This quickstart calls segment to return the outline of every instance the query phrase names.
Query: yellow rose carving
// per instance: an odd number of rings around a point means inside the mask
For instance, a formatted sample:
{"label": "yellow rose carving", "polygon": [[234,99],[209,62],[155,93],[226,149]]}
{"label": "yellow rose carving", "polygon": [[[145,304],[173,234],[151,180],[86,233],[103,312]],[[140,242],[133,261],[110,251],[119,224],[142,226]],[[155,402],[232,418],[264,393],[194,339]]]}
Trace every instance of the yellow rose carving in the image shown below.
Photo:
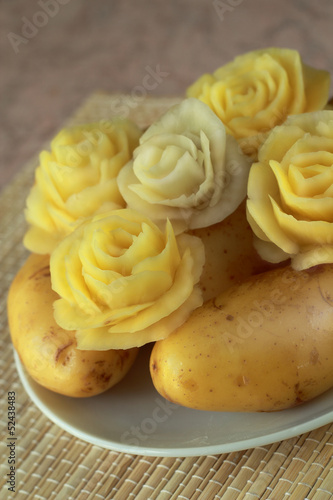
{"label": "yellow rose carving", "polygon": [[51,151],[42,151],[40,155],[40,163],[35,173],[35,183],[28,196],[26,204],[25,216],[29,226],[24,239],[24,245],[32,252],[43,254],[50,253],[60,240],[73,230],[78,221],[95,213],[126,206],[117,186],[117,176],[122,166],[131,158],[133,150],[137,146],[141,131],[135,124],[128,120],[115,119],[111,121],[103,121],[64,129],[58,133],[51,143]]}
{"label": "yellow rose carving", "polygon": [[252,165],[249,176],[247,208],[249,221],[256,236],[256,247],[261,256],[268,261],[277,262],[290,258],[294,269],[301,270],[320,264],[333,262],[333,111],[323,110],[289,117],[284,124],[273,129],[259,151],[258,162]]}
{"label": "yellow rose carving", "polygon": [[133,160],[120,170],[118,184],[121,193],[130,208],[138,209],[158,223],[170,219],[177,233],[185,230],[208,226],[221,221],[236,209],[246,195],[246,189],[249,167],[249,160],[240,150],[238,143],[233,137],[226,135],[224,126],[208,106],[196,99],[192,98],[183,101],[169,110],[156,122],[152,124],[140,138],[140,144],[133,153]]}
{"label": "yellow rose carving", "polygon": [[245,153],[255,159],[260,145],[264,140],[267,133],[275,126],[284,122],[288,115],[297,114],[319,110],[324,108],[328,100],[330,85],[330,77],[329,72],[315,69],[305,64],[297,51],[288,49],[270,48],[251,52],[238,56],[231,62],[218,69],[212,74],[204,74],[187,89],[187,96],[198,98],[209,105],[226,126],[227,132],[236,137]]}
{"label": "yellow rose carving", "polygon": [[198,284],[204,263],[204,246],[199,238],[185,234],[175,237],[171,223],[167,220],[164,233],[149,219],[136,211],[126,208],[97,215],[83,223],[60,243],[51,255],[50,263],[52,287],[61,296],[54,304],[55,319],[62,328],[76,331],[78,349],[98,350],[113,349],[126,349],[164,338],[187,319],[191,312],[202,304],[202,294]]}

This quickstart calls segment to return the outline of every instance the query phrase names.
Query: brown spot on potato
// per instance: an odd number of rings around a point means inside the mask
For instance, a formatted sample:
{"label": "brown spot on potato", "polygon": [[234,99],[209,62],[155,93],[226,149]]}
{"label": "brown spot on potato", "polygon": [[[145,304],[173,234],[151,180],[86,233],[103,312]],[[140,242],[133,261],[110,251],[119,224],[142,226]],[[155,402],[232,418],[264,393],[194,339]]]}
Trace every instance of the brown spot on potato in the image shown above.
{"label": "brown spot on potato", "polygon": [[226,317],[226,320],[231,321],[235,320],[234,319],[234,316],[230,314],[229,313]]}
{"label": "brown spot on potato", "polygon": [[104,365],[106,361],[104,360],[97,360],[99,361],[95,361],[94,365],[95,364],[99,366],[103,366]]}
{"label": "brown spot on potato", "polygon": [[304,274],[320,274],[324,272],[324,267],[326,266],[322,265],[318,264],[319,265],[313,266],[309,268],[304,271]]}
{"label": "brown spot on potato", "polygon": [[301,384],[297,383],[294,385],[295,399],[295,405],[297,405],[302,403],[305,401],[303,392],[300,389],[300,385]]}
{"label": "brown spot on potato", "polygon": [[49,277],[50,275],[50,270],[49,265],[48,265],[41,268],[36,271],[31,275],[28,278],[28,280],[37,279],[39,279],[43,277]]}
{"label": "brown spot on potato", "polygon": [[85,382],[86,386],[90,386],[95,387],[96,385],[100,387],[106,386],[111,378],[112,377],[112,373],[107,373],[104,371],[100,372],[94,368],[88,373],[87,377],[87,381]]}
{"label": "brown spot on potato", "polygon": [[108,383],[111,378],[112,378],[113,374],[108,374],[104,372],[103,371],[100,375],[99,373],[98,379],[101,383],[106,384]]}
{"label": "brown spot on potato", "polygon": [[117,362],[118,365],[120,365],[121,372],[123,370],[124,364],[125,362],[128,358],[130,354],[129,353],[127,350],[120,350],[118,351],[119,355]]}
{"label": "brown spot on potato", "polygon": [[198,383],[193,379],[186,379],[181,381],[183,387],[188,391],[192,392],[197,390],[198,388]]}
{"label": "brown spot on potato", "polygon": [[54,330],[54,327],[52,326],[50,326],[49,332],[51,337],[55,335],[56,334]]}
{"label": "brown spot on potato", "polygon": [[85,387],[87,388],[82,388],[81,391],[83,393],[88,393],[92,391],[94,389],[91,387]]}
{"label": "brown spot on potato", "polygon": [[54,329],[52,325],[49,330],[47,332],[42,338],[43,343],[44,342],[48,342],[50,339],[51,338],[55,336],[56,335],[56,331],[55,333]]}
{"label": "brown spot on potato", "polygon": [[158,371],[158,365],[156,361],[153,361],[151,365],[152,371],[156,374]]}
{"label": "brown spot on potato", "polygon": [[55,356],[55,361],[58,362],[60,356],[63,352],[66,349],[72,345],[74,343],[71,341],[66,344],[61,346],[58,348],[57,349]]}
{"label": "brown spot on potato", "polygon": [[329,292],[327,290],[323,291],[319,283],[318,287],[319,293],[321,296],[324,302],[328,304],[329,306],[333,307],[333,299]]}
{"label": "brown spot on potato", "polygon": [[68,354],[70,355],[67,355],[62,363],[63,366],[66,366],[68,364],[72,357],[72,353]]}

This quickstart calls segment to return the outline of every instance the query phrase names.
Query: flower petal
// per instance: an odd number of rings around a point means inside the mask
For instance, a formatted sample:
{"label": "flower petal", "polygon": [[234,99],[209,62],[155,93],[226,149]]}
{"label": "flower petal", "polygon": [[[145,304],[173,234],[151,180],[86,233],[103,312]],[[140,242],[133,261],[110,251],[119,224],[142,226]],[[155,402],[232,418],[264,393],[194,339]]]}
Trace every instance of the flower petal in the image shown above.
{"label": "flower petal", "polygon": [[307,220],[321,220],[329,222],[333,222],[333,198],[325,197],[310,197],[300,196],[292,192],[288,177],[278,162],[271,160],[270,162],[270,166],[273,171],[278,183],[282,201],[284,208],[288,213],[293,213],[295,218],[298,216]]}

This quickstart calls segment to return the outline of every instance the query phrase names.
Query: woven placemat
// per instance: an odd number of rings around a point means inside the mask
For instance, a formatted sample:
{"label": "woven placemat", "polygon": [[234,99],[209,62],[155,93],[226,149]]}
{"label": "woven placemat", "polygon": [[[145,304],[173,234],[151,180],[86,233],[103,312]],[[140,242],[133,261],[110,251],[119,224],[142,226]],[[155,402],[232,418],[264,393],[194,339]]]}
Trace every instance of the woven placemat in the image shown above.
{"label": "woven placemat", "polygon": [[[1,449],[0,480],[1,498],[30,499],[127,499],[151,500],[190,499],[261,499],[279,500],[286,498],[294,500],[310,499],[317,500],[328,500],[332,498],[333,484],[333,423],[297,437],[273,444],[243,451],[211,456],[179,458],[154,458],[110,451],[77,439],[59,428],[40,412],[27,396],[19,380],[14,363],[6,315],[6,299],[9,286],[15,274],[26,258],[27,253],[22,244],[22,237],[26,228],[23,213],[26,197],[32,183],[34,171],[38,161],[37,157],[29,162],[0,195],[0,250],[1,366]],[[132,96],[98,94],[91,96],[71,119],[69,123],[80,123],[108,118],[120,109],[142,127],[147,126],[174,103],[179,102],[179,98],[153,98],[139,100]],[[11,443],[7,428],[8,394],[15,393],[16,440]],[[11,458],[15,459],[15,493],[10,491]]]}

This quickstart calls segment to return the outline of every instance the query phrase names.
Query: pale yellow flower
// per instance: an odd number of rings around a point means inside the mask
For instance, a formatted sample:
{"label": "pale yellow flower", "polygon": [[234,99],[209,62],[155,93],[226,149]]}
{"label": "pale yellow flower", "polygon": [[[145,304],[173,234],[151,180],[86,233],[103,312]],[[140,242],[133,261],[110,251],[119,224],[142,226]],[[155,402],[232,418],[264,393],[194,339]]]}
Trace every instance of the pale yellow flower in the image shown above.
{"label": "pale yellow flower", "polygon": [[256,236],[256,246],[259,253],[267,261],[278,262],[291,258],[292,266],[298,270],[305,269],[321,263],[333,263],[333,111],[323,110],[289,117],[283,125],[274,128],[259,151],[258,162],[252,165],[249,176],[247,209],[249,221]]}
{"label": "pale yellow flower", "polygon": [[227,132],[233,135],[240,143],[245,153],[255,159],[258,149],[269,131],[275,126],[284,122],[288,115],[309,112],[323,109],[328,100],[330,85],[330,76],[328,72],[310,67],[303,62],[298,52],[294,50],[275,48],[268,48],[251,52],[238,56],[231,62],[218,69],[212,74],[204,74],[187,89],[187,95],[198,98],[207,104],[213,110],[226,126]]}
{"label": "pale yellow flower", "polygon": [[66,128],[59,132],[51,142],[51,151],[41,151],[40,158],[40,163],[35,172],[35,183],[28,196],[26,204],[25,216],[29,226],[24,239],[25,246],[32,252],[43,254],[50,253],[60,240],[73,230],[78,222],[96,212],[100,212],[125,206],[125,202],[119,192],[116,179],[121,167],[131,158],[133,150],[137,146],[141,131],[135,124],[127,120],[116,119],[111,121],[103,121],[70,128]]}
{"label": "pale yellow flower", "polygon": [[238,143],[233,137],[226,135],[224,126],[211,109],[199,100],[191,98],[183,101],[169,110],[156,122],[152,124],[140,138],[140,144],[133,153],[133,159],[120,172],[118,178],[119,189],[129,207],[139,210],[162,225],[167,218],[171,220],[177,233],[185,230],[208,226],[221,221],[236,209],[246,195],[246,189],[249,167],[249,160],[240,150]]}
{"label": "pale yellow flower", "polygon": [[54,304],[55,319],[62,328],[76,331],[78,349],[98,350],[113,349],[126,349],[164,338],[184,322],[193,310],[202,304],[202,293],[198,284],[204,263],[204,249],[201,239],[185,234],[175,237],[171,223],[167,221],[165,225],[165,231],[161,231],[150,219],[131,209],[122,209],[95,216],[82,224],[59,244],[51,255],[50,263],[52,287],[61,296]]}

